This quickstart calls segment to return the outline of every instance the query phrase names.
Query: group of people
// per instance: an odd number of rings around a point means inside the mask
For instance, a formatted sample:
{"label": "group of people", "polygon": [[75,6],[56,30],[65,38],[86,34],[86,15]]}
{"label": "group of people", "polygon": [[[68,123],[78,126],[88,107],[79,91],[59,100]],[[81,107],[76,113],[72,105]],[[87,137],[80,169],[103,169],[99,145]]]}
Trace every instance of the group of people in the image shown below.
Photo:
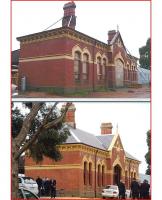
{"label": "group of people", "polygon": [[38,185],[38,189],[39,191],[38,195],[39,197],[42,196],[50,196],[51,198],[55,198],[56,196],[56,181],[55,179],[43,178],[43,179],[39,177],[37,177],[36,181]]}
{"label": "group of people", "polygon": [[[131,191],[130,194],[133,199],[149,199],[150,194],[149,196],[149,194],[150,186],[147,180],[144,180],[143,183],[139,184],[137,180],[136,182],[136,179],[133,179],[132,183],[131,181],[131,185],[130,187]],[[119,198],[121,199],[125,199],[126,191],[125,185],[121,180],[118,185],[119,191]]]}

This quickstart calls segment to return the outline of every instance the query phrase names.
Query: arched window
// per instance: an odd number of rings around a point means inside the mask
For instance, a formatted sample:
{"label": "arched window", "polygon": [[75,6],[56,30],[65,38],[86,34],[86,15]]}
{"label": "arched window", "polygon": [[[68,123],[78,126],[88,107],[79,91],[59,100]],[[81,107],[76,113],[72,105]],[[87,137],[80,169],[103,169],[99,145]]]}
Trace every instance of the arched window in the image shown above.
{"label": "arched window", "polygon": [[89,58],[87,54],[83,54],[83,59],[82,72],[82,76],[83,80],[87,80],[88,78],[88,66]]}
{"label": "arched window", "polygon": [[106,59],[104,57],[103,61],[102,72],[102,79],[105,79],[106,69]]}
{"label": "arched window", "polygon": [[98,165],[98,177],[97,179],[98,181],[97,180],[98,186],[101,186],[101,165]]}
{"label": "arched window", "polygon": [[89,163],[89,185],[92,185],[92,163]]}
{"label": "arched window", "polygon": [[100,80],[102,79],[102,71],[101,58],[99,57],[97,57],[97,79]]}
{"label": "arched window", "polygon": [[84,172],[83,173],[84,185],[87,185],[87,162],[85,160],[84,165]]}
{"label": "arched window", "polygon": [[104,184],[105,180],[105,168],[106,167],[102,166],[102,186],[104,186],[105,182]]}
{"label": "arched window", "polygon": [[136,180],[136,172],[134,172],[134,177]]}
{"label": "arched window", "polygon": [[80,71],[81,67],[81,53],[78,51],[75,52],[74,61],[74,76],[75,80],[80,80],[80,73],[81,69]]}

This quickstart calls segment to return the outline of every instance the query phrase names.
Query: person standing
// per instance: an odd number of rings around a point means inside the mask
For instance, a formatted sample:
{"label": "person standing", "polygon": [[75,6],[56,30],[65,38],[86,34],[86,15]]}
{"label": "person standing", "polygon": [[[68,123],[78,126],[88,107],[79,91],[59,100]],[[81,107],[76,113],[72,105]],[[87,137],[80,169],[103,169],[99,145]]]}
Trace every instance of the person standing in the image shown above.
{"label": "person standing", "polygon": [[118,185],[119,191],[119,199],[125,199],[125,191],[126,193],[125,185],[122,181],[121,179]]}
{"label": "person standing", "polygon": [[55,198],[56,196],[56,180],[52,179],[50,182],[50,186],[51,198]]}
{"label": "person standing", "polygon": [[45,180],[44,186],[45,190],[45,196],[49,196],[50,192],[50,181],[47,177]]}
{"label": "person standing", "polygon": [[139,189],[140,191],[139,183],[137,182],[135,178],[134,178],[132,182],[131,183],[131,190],[132,198],[134,199],[138,199],[139,197]]}
{"label": "person standing", "polygon": [[149,199],[149,194],[150,186],[147,180],[144,180],[140,187],[140,198],[147,199]]}
{"label": "person standing", "polygon": [[42,179],[38,176],[36,180],[38,187],[38,192],[39,190],[38,194],[39,198],[41,196],[42,184]]}

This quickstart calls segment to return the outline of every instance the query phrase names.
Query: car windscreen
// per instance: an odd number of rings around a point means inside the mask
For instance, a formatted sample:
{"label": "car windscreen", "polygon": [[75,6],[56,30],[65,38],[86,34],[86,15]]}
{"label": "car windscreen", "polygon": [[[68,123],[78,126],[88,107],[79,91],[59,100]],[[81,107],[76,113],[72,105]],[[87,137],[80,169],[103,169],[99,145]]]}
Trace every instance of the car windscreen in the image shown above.
{"label": "car windscreen", "polygon": [[105,189],[110,189],[117,190],[117,186],[112,185],[108,185],[108,187],[107,185]]}
{"label": "car windscreen", "polygon": [[29,177],[23,177],[25,183],[30,184],[36,184],[36,181]]}

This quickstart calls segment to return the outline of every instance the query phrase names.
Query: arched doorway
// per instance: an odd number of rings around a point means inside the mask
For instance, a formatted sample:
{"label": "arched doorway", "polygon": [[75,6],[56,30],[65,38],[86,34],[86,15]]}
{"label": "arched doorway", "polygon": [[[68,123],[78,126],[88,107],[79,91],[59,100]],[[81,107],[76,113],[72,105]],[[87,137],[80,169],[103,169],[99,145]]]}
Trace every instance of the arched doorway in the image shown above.
{"label": "arched doorway", "polygon": [[121,167],[118,165],[117,164],[114,168],[113,173],[113,184],[117,184],[117,186],[121,178]]}
{"label": "arched doorway", "polygon": [[115,62],[115,75],[116,87],[123,87],[124,85],[124,66],[123,62],[119,59],[118,58]]}

